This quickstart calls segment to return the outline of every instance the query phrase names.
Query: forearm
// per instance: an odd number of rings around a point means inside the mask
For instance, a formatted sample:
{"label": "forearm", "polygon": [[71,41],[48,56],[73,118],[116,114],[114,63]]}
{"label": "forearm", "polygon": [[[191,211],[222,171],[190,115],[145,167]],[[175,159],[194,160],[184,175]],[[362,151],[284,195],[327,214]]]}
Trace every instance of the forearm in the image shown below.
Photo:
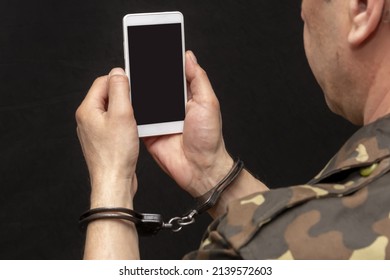
{"label": "forearm", "polygon": [[[123,69],[115,68],[107,75],[96,79],[76,112],[77,132],[90,175],[91,181],[91,208],[114,207],[133,208],[133,197],[137,188],[137,182],[135,174],[135,168],[139,152],[139,141],[136,124],[129,94],[129,81]],[[101,216],[98,220],[90,220],[87,230],[84,259],[139,259],[138,240],[136,229],[132,223],[121,220],[109,220]]]}
{"label": "forearm", "polygon": [[[132,222],[116,219],[114,220],[104,219],[91,222],[88,226],[85,246],[84,259],[139,259],[138,237],[136,229]],[[113,178],[101,178],[92,180],[91,208],[108,207],[121,207],[133,209],[132,196],[132,190],[136,190],[137,179],[121,180]]]}

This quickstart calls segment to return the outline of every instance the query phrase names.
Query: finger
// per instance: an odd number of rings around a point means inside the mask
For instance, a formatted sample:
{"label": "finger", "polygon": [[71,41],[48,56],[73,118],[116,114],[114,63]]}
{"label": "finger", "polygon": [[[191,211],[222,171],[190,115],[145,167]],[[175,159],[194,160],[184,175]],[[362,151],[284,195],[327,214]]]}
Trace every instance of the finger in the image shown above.
{"label": "finger", "polygon": [[186,51],[186,77],[189,84],[189,88],[190,96],[197,102],[203,103],[205,102],[207,103],[211,101],[215,101],[216,97],[210,82],[205,71],[199,65],[195,56],[192,51]]}
{"label": "finger", "polygon": [[105,112],[107,107],[108,96],[107,85],[107,76],[103,76],[98,78],[97,78],[92,85],[80,106],[80,107],[84,107],[88,110],[93,109],[97,109],[102,112]]}
{"label": "finger", "polygon": [[115,68],[110,71],[108,82],[108,96],[109,100],[108,109],[108,113],[112,115],[119,115],[126,114],[124,115],[132,114],[133,110],[132,109],[130,98],[130,94],[129,81],[123,69],[119,68]]}

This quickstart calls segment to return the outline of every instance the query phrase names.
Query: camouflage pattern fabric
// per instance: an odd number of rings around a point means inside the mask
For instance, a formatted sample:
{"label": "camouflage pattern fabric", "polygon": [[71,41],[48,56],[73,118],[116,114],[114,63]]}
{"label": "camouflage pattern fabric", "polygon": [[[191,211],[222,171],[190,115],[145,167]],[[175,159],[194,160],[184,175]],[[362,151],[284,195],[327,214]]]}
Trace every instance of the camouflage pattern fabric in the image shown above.
{"label": "camouflage pattern fabric", "polygon": [[212,223],[205,235],[199,250],[188,254],[185,259],[390,259],[390,115],[358,130],[318,175],[306,185],[277,189],[262,193],[256,193],[230,204],[226,214]]}

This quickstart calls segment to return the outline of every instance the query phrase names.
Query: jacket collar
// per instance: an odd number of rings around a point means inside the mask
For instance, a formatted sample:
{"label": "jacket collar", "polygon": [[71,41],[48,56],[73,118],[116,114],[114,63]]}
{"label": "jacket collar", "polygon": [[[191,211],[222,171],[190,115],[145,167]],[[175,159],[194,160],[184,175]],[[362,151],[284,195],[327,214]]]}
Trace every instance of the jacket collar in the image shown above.
{"label": "jacket collar", "polygon": [[385,158],[390,157],[390,115],[388,115],[372,123],[361,128],[350,138],[333,158],[329,162],[326,166],[314,179],[310,181],[310,184],[314,184],[319,182],[336,173],[350,169],[355,168],[368,166],[380,161]]}

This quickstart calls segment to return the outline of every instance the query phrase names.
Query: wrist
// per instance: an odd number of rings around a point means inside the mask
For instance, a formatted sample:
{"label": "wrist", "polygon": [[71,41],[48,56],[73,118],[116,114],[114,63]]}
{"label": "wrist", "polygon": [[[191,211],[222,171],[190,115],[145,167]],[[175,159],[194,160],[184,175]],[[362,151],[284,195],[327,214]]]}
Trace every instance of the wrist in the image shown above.
{"label": "wrist", "polygon": [[204,194],[210,190],[228,174],[232,167],[234,163],[233,159],[231,157],[228,153],[221,156],[206,168],[198,168],[201,170],[195,178],[195,182],[189,192],[193,197],[198,197]]}
{"label": "wrist", "polygon": [[254,193],[259,192],[264,192],[269,190],[268,187],[258,180],[249,172],[244,168],[237,177],[231,184],[222,194],[214,207],[207,212],[214,218],[220,216],[226,212],[228,204],[233,201],[247,196]]}
{"label": "wrist", "polygon": [[91,208],[106,207],[122,207],[126,208],[133,209],[133,199],[137,189],[137,179],[134,173],[134,176],[130,178],[119,178],[116,176],[108,175],[91,177]]}

